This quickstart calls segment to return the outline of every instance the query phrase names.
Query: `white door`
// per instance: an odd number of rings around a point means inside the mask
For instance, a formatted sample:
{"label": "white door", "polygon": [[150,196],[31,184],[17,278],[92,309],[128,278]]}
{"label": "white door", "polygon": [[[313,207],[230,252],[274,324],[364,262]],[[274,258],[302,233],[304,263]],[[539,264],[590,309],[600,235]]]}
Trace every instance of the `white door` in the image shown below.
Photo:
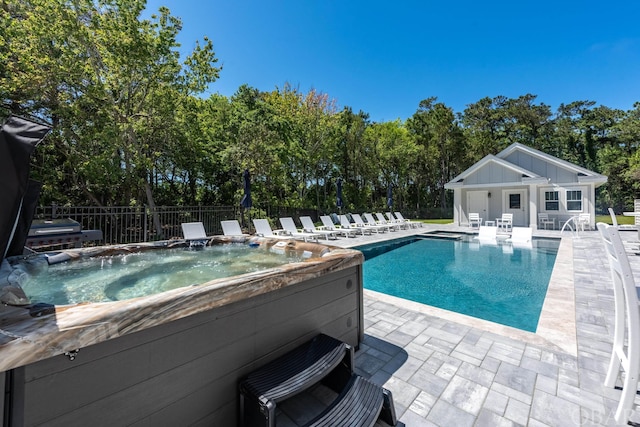
{"label": "white door", "polygon": [[492,219],[488,217],[488,191],[467,191],[467,210],[466,214],[467,220],[469,216],[468,214],[472,212],[476,213],[477,212],[482,219],[484,225],[484,221]]}
{"label": "white door", "polygon": [[519,226],[524,227],[529,226],[527,218],[528,218],[527,213],[528,201],[526,197],[527,193],[526,190],[505,190],[503,193],[504,197],[503,202],[503,213],[513,213],[513,226]]}

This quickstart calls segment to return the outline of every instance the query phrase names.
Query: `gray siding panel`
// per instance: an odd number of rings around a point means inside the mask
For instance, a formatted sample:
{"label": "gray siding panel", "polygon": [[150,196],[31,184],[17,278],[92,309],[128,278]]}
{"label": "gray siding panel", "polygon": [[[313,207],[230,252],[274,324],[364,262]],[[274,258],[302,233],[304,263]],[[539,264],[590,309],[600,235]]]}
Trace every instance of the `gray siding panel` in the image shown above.
{"label": "gray siding panel", "polygon": [[571,171],[561,168],[554,164],[547,162],[540,158],[534,157],[522,152],[517,151],[504,158],[509,162],[521,167],[540,176],[549,178],[552,183],[570,183],[577,182],[577,175]]}
{"label": "gray siding panel", "polygon": [[489,163],[465,179],[465,185],[486,184],[498,184],[510,182],[521,182],[521,175],[512,170],[503,167],[494,163]]}
{"label": "gray siding panel", "polygon": [[134,425],[138,426],[213,425],[236,425],[238,378],[298,345],[321,331],[357,346],[361,327],[362,280],[357,266],[210,311],[82,349],[74,362],[62,355],[24,367],[24,414],[15,414],[15,421],[24,415],[24,425],[89,425],[93,426]]}

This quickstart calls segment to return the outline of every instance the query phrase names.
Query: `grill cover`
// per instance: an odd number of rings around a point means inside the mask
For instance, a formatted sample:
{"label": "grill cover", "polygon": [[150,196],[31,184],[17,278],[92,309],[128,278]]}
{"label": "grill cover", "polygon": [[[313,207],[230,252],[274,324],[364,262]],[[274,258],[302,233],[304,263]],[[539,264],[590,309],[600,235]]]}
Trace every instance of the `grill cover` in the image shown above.
{"label": "grill cover", "polygon": [[10,116],[2,125],[0,129],[0,194],[2,194],[2,203],[0,207],[0,262],[7,256],[18,255],[22,254],[23,246],[33,215],[33,211],[39,195],[39,189],[37,183],[29,184],[30,157],[36,147],[49,132],[50,128],[21,117]]}

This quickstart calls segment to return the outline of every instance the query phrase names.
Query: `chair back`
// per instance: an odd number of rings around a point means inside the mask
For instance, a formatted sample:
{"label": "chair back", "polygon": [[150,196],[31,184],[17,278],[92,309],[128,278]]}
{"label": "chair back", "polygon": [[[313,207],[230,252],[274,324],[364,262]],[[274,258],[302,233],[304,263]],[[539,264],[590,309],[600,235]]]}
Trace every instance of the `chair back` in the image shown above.
{"label": "chair back", "polygon": [[630,264],[620,236],[619,231],[616,227],[603,223],[598,223],[597,227],[601,235],[604,244],[611,270],[614,283],[614,287],[619,286],[623,289],[625,294],[630,294],[626,297],[635,302],[636,312],[637,310],[637,300],[638,296],[636,291],[636,287]]}
{"label": "chair back", "polygon": [[638,305],[638,292],[626,252],[617,227],[599,222],[596,226],[601,235],[610,267],[614,293],[615,317],[615,323],[612,353],[605,381],[605,386],[614,387],[621,366],[625,371],[622,393],[614,417],[618,425],[626,424],[637,392],[640,354],[640,313]]}
{"label": "chair back", "polygon": [[501,219],[502,221],[506,221],[511,222],[513,221],[513,214],[511,213],[503,213]]}
{"label": "chair back", "polygon": [[383,224],[387,224],[388,221],[387,220],[382,213],[378,212],[374,214],[379,222]]}
{"label": "chair back", "polygon": [[608,211],[612,220],[612,225],[616,227],[618,226],[617,218],[612,208],[610,208],[609,206]]}
{"label": "chair back", "polygon": [[183,232],[184,238],[186,240],[197,240],[206,239],[207,237],[204,227],[202,222],[191,222],[189,223],[183,223],[181,224]]}
{"label": "chair back", "polygon": [[548,213],[538,213],[538,221],[540,225],[543,221],[548,221],[549,219]]}
{"label": "chair back", "polygon": [[368,224],[375,225],[376,223],[376,221],[371,213],[364,213],[365,218]]}
{"label": "chair back", "polygon": [[493,240],[497,239],[497,227],[493,226],[480,226],[479,229],[478,239],[483,240]]}
{"label": "chair back", "polygon": [[406,221],[406,220],[403,216],[401,212],[395,211],[397,212],[394,212],[396,218],[401,221]]}
{"label": "chair back", "polygon": [[275,235],[274,234],[269,223],[267,219],[253,219],[254,226],[256,230],[256,234],[260,235],[264,237],[272,237]]}
{"label": "chair back", "polygon": [[[629,260],[619,233],[619,228],[603,223],[598,223],[597,227],[601,235],[605,248],[610,267],[614,289],[615,307],[616,311],[626,309],[628,320],[626,324],[630,326],[629,337],[629,346],[634,345],[636,349],[640,349],[640,313],[638,307],[638,293]],[[635,333],[630,329],[635,328]]]}
{"label": "chair back", "polygon": [[298,231],[294,221],[293,218],[289,217],[281,217],[283,218],[279,218],[282,228],[286,231],[290,233],[297,233]]}
{"label": "chair back", "polygon": [[531,241],[532,237],[532,227],[513,227],[512,232],[511,241],[515,243],[526,243]]}
{"label": "chair back", "polygon": [[226,221],[221,221],[221,225],[223,232],[224,236],[239,236],[243,234],[239,222],[236,220],[224,220]]}
{"label": "chair back", "polygon": [[354,221],[354,224],[358,226],[365,226],[365,224],[362,218],[359,214],[352,213],[351,215]]}
{"label": "chair back", "polygon": [[301,222],[302,226],[305,231],[315,232],[316,230],[315,224],[313,222],[310,216],[301,216],[299,218]]}
{"label": "chair back", "polygon": [[332,220],[329,216],[325,215],[321,216],[320,217],[324,227],[329,230],[335,230],[334,224]]}
{"label": "chair back", "polygon": [[480,217],[479,218],[479,213],[469,213],[469,220],[474,221],[479,221]]}
{"label": "chair back", "polygon": [[351,224],[349,220],[346,215],[339,215],[340,223],[341,227],[344,228],[351,228]]}

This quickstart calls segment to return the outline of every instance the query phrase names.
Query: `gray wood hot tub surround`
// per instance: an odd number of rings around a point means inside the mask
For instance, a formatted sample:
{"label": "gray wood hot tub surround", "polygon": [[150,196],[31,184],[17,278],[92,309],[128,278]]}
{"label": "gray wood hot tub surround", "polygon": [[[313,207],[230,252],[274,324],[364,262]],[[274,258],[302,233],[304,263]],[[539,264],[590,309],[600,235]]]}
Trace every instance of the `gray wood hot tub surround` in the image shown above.
{"label": "gray wood hot tub surround", "polygon": [[[56,306],[52,313],[33,317],[28,307],[0,306],[0,384],[9,383],[9,399],[0,405],[11,426],[52,425],[168,425],[209,425],[232,426],[237,422],[238,378],[322,332],[357,347],[363,337],[362,254],[358,251],[302,242],[287,242],[285,250],[307,251],[315,255],[302,262],[287,264],[277,268],[214,281],[136,299],[105,303]],[[271,239],[251,238],[266,247],[277,243]],[[230,240],[216,237],[215,244]],[[130,246],[109,250],[134,250]]]}

